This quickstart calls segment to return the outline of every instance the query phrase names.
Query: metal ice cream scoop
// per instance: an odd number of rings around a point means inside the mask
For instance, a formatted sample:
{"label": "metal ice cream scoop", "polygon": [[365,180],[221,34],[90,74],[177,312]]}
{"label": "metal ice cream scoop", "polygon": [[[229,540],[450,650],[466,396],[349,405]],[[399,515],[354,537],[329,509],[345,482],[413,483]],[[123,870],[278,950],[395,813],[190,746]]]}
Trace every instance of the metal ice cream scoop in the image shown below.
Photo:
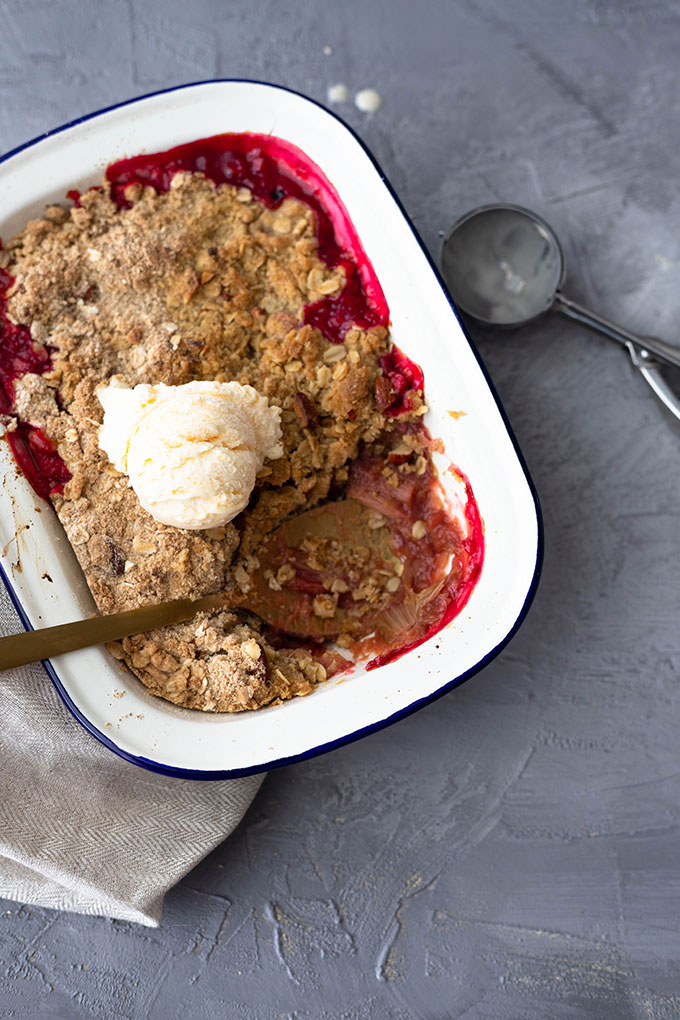
{"label": "metal ice cream scoop", "polygon": [[538,215],[521,207],[506,204],[484,206],[470,212],[454,224],[442,247],[441,263],[444,276],[453,300],[464,313],[484,324],[509,327],[526,324],[552,309],[625,346],[632,361],[663,404],[680,420],[680,399],[670,388],[662,373],[661,364],[680,367],[680,348],[654,338],[640,337],[573,302],[560,291],[565,274],[564,255],[558,239],[551,227]]}

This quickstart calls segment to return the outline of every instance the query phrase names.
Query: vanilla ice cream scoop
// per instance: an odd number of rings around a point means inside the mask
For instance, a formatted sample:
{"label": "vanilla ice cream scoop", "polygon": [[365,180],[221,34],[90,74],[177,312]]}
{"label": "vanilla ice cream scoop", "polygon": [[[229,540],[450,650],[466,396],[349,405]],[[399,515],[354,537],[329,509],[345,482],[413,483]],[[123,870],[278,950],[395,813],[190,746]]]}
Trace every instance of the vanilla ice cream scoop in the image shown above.
{"label": "vanilla ice cream scoop", "polygon": [[265,459],[282,457],[280,409],[269,405],[267,399],[253,388],[235,382],[195,381],[178,386],[140,384],[131,389],[115,376],[108,383],[98,386],[97,395],[105,411],[98,444],[118,470],[126,474],[143,507],[160,523],[187,529],[205,529],[226,524],[245,508]]}

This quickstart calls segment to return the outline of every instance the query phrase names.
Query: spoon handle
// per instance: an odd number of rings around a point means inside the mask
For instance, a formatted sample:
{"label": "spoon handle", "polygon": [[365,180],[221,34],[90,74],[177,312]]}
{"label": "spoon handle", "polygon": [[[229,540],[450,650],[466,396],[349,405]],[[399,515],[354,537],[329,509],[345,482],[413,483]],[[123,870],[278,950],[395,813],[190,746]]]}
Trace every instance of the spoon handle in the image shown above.
{"label": "spoon handle", "polygon": [[613,323],[609,320],[590,311],[567,298],[563,294],[557,293],[554,308],[564,315],[625,346],[630,350],[631,343],[645,349],[661,361],[676,367],[680,367],[680,348],[655,338],[642,338]]}
{"label": "spoon handle", "polygon": [[233,599],[221,593],[201,597],[197,600],[182,599],[109,615],[96,617],[0,638],[0,671],[32,662],[43,660],[82,648],[117,640],[123,637],[190,619],[200,611],[211,611],[233,604]]}

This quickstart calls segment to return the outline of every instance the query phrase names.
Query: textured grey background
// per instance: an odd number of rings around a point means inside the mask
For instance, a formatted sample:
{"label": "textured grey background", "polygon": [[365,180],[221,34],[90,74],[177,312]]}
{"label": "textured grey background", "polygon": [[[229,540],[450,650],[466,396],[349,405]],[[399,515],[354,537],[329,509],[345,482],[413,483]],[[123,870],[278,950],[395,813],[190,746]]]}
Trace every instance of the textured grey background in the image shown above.
{"label": "textured grey background", "polygon": [[[680,429],[659,407],[618,349],[556,318],[498,339],[473,329],[543,497],[547,538],[545,574],[534,608],[517,638],[495,663],[465,687],[387,731],[321,759],[271,774],[238,833],[170,893],[160,930],[4,904],[0,920],[0,1016],[30,1018],[173,1018],[513,1020],[665,1020],[680,1017],[680,765],[678,741]],[[370,118],[347,106],[339,109],[375,151],[433,253],[450,221],[477,203],[505,199],[532,206],[554,224],[564,239],[569,265],[568,293],[633,327],[678,340],[680,248],[680,4],[675,0],[505,0],[281,2],[0,0],[0,147],[4,150],[81,113],[167,85],[216,76],[261,77],[291,86],[323,101],[330,83],[378,87],[385,106]]]}

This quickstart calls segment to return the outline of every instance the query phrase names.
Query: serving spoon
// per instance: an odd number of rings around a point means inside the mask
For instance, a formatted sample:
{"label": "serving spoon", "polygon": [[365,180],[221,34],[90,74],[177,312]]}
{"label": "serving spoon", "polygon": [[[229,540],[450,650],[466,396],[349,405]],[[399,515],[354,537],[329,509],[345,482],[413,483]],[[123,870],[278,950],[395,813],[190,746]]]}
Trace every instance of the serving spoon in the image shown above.
{"label": "serving spoon", "polygon": [[[323,569],[323,580],[338,589],[360,589],[363,580],[377,575],[397,576],[392,567],[396,558],[390,547],[390,530],[384,525],[375,528],[375,515],[358,500],[349,498],[326,504],[292,518],[273,531],[258,550],[259,568],[252,573],[250,591],[232,590],[209,594],[197,599],[185,598],[0,638],[0,671],[91,646],[115,641],[124,637],[189,620],[198,613],[239,608],[251,611],[277,630],[303,638],[322,639],[337,636],[355,619],[362,617],[366,633],[379,624],[384,602],[372,606],[361,599],[351,599],[348,606],[338,605],[332,615],[320,616],[314,611],[313,598],[327,593],[318,570],[310,566],[311,550],[327,540],[337,540],[338,556]],[[284,586],[275,579],[282,564],[287,564],[289,578]],[[352,556],[357,549],[362,556]]]}
{"label": "serving spoon", "polygon": [[680,420],[680,400],[663,377],[660,363],[680,368],[680,349],[659,339],[638,336],[572,301],[561,292],[565,271],[564,255],[556,234],[542,218],[529,210],[510,204],[480,206],[458,220],[443,243],[441,259],[442,271],[453,300],[463,312],[484,324],[509,327],[528,323],[549,311],[554,310],[621,344],[627,349],[632,361],[663,404]]}

